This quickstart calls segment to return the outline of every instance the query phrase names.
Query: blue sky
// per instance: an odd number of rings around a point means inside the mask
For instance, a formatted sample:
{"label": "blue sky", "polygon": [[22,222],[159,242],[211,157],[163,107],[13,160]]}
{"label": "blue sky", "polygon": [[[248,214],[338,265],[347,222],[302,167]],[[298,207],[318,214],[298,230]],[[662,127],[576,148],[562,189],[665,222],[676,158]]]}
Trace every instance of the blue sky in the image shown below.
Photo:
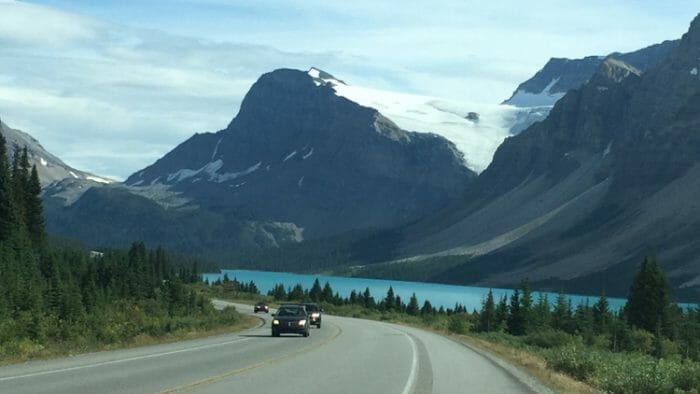
{"label": "blue sky", "polygon": [[534,2],[510,1],[469,2],[464,0],[400,1],[357,0],[349,2],[246,0],[153,0],[87,1],[44,0],[19,2],[0,0],[0,116],[7,124],[33,134],[50,151],[77,168],[121,179],[149,164],[195,132],[221,130],[236,113],[243,95],[260,74],[279,67],[322,68],[351,84],[434,96],[448,99],[497,103],[507,98],[517,85],[535,72],[551,57],[579,57],[634,50],[663,40],[680,38],[699,9],[697,1],[566,1],[545,0]]}

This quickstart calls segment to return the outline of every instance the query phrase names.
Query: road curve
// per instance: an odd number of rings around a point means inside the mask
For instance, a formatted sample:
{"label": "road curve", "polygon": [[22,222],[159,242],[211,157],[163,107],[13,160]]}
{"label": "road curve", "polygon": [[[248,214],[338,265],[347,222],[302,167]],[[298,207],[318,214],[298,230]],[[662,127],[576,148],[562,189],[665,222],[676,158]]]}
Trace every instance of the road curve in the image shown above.
{"label": "road curve", "polygon": [[[534,381],[518,378],[491,359],[445,337],[421,330],[387,323],[325,315],[322,329],[313,329],[309,338],[294,335],[270,338],[270,316],[257,314],[262,319],[259,327],[239,333],[161,345],[87,354],[59,359],[12,365],[0,368],[0,393],[224,393],[270,393],[278,391],[290,393],[526,393],[547,391]],[[252,313],[251,306],[236,305],[241,312]]]}

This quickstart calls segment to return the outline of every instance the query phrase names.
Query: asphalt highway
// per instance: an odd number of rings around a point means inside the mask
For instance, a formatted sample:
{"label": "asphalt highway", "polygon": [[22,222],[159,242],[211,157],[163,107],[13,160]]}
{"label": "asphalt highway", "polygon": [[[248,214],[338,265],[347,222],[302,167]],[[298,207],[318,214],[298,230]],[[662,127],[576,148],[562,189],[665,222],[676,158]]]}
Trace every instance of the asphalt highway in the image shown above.
{"label": "asphalt highway", "polygon": [[[312,328],[310,338],[287,334],[277,338],[270,337],[271,315],[257,314],[261,326],[238,333],[161,345],[87,354],[58,359],[11,365],[0,368],[0,393],[227,393],[527,393],[548,391],[533,379],[500,361],[484,355],[441,335],[417,329],[380,322],[324,315],[322,329]],[[253,314],[251,306],[235,305],[240,311]]]}

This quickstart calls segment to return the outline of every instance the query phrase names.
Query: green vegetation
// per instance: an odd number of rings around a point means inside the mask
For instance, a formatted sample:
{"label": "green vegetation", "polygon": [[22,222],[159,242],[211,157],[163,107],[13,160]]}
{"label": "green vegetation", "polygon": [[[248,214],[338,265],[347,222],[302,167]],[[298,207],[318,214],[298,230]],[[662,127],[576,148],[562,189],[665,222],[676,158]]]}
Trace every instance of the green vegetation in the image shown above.
{"label": "green vegetation", "polygon": [[[481,310],[470,313],[458,303],[454,308],[434,308],[428,300],[420,308],[414,294],[406,303],[390,287],[383,298],[375,299],[367,288],[362,292],[352,291],[348,297],[340,297],[327,283],[322,288],[317,279],[310,290],[298,284],[290,289],[279,283],[263,298],[253,283],[243,284],[227,280],[215,283],[210,290],[219,296],[255,300],[264,298],[272,302],[321,302],[327,313],[346,316],[396,322],[461,335],[470,343],[487,343],[487,349],[511,349],[498,354],[508,357],[513,352],[527,353],[526,364],[534,364],[533,359],[541,360],[543,367],[562,373],[597,389],[612,393],[651,393],[698,392],[700,388],[700,312],[696,309],[682,310],[671,302],[665,276],[654,258],[647,258],[643,262],[631,286],[627,305],[620,311],[612,311],[604,294],[592,305],[587,303],[574,306],[561,292],[552,304],[545,294],[535,298],[526,281],[507,298],[495,299],[491,290],[485,298]],[[540,373],[541,378],[551,378],[552,372]],[[571,391],[573,386],[564,384],[562,391]],[[510,359],[522,364],[522,355]]]}
{"label": "green vegetation", "polygon": [[233,310],[216,311],[208,298],[195,291],[191,284],[200,280],[196,263],[184,269],[184,261],[172,258],[161,249],[148,251],[143,243],[135,243],[129,251],[112,251],[98,255],[72,246],[50,246],[44,231],[39,182],[35,167],[30,167],[27,150],[15,148],[13,161],[8,165],[4,136],[0,135],[0,363],[13,362],[38,357],[146,343],[159,339],[181,336],[199,330],[209,330],[241,323],[242,317]]}

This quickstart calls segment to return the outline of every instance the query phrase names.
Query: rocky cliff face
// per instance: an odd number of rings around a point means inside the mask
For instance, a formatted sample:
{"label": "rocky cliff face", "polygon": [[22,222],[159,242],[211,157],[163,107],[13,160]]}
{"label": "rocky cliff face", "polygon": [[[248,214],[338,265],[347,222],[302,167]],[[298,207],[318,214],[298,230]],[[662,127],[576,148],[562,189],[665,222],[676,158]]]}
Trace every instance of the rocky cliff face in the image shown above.
{"label": "rocky cliff face", "polygon": [[627,283],[644,254],[657,254],[668,271],[675,286],[682,290],[700,286],[700,244],[694,232],[700,229],[700,204],[696,203],[700,184],[700,139],[697,132],[700,121],[700,81],[697,76],[700,62],[700,16],[662,62],[645,72],[615,56],[604,59],[582,88],[571,90],[557,102],[546,120],[505,141],[495,154],[492,164],[480,176],[462,203],[445,212],[406,231],[403,252],[413,260],[444,256],[472,256],[468,262],[436,275],[435,279],[489,285],[511,285],[526,277],[543,285],[582,291],[596,291],[604,288],[610,293],[625,294],[619,283]]}
{"label": "rocky cliff face", "polygon": [[613,53],[606,56],[590,56],[580,59],[554,58],[550,59],[545,66],[532,77],[519,85],[511,97],[503,103],[506,104],[523,107],[551,106],[570,90],[579,88],[593,76],[606,59],[611,57],[619,60],[643,72],[654,68],[679,45],[679,39],[656,44],[630,53]]}
{"label": "rocky cliff face", "polygon": [[412,133],[400,129],[373,109],[361,106],[337,95],[333,89],[305,72],[293,70],[278,70],[261,76],[245,97],[239,113],[226,129],[214,134],[195,135],[152,165],[128,178],[126,184],[135,187],[163,184],[203,207],[243,217],[294,223],[303,228],[306,237],[318,237],[358,228],[395,226],[418,218],[441,207],[464,191],[474,174],[464,166],[461,155],[449,141],[435,135]]}

